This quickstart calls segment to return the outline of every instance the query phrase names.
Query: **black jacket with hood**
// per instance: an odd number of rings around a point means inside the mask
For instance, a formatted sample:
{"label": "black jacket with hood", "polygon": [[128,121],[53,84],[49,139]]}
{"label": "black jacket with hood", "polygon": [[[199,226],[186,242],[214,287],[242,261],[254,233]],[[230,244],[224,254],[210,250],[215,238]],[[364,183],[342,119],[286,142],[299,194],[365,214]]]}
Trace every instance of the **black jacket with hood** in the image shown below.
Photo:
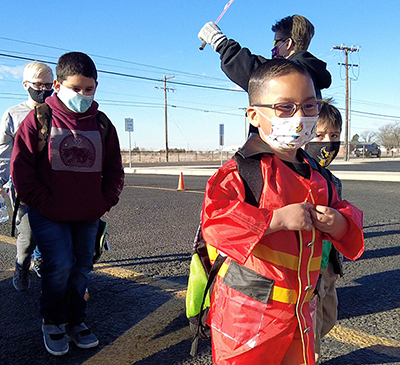
{"label": "black jacket with hood", "polygon": [[[266,63],[270,60],[258,55],[252,54],[249,49],[241,47],[239,43],[231,39],[222,42],[218,47],[217,52],[220,53],[221,65],[222,69],[229,79],[241,87],[246,91],[248,91],[248,83],[252,72],[262,64]],[[301,64],[309,71],[314,81],[317,97],[320,98],[321,94],[320,90],[327,88],[331,85],[331,76],[329,72],[326,68],[326,63],[320,60],[307,51],[299,51],[287,58]]]}
{"label": "black jacket with hood", "polygon": [[[241,87],[247,92],[249,80],[252,73],[257,67],[271,60],[258,55],[252,54],[248,48],[242,48],[239,43],[232,39],[222,41],[217,50],[220,55],[222,69],[229,79]],[[301,64],[308,70],[313,79],[317,98],[321,98],[321,89],[328,88],[331,84],[331,75],[326,68],[326,63],[317,58],[307,51],[299,51],[287,58]],[[250,132],[258,133],[257,129],[251,126]]]}

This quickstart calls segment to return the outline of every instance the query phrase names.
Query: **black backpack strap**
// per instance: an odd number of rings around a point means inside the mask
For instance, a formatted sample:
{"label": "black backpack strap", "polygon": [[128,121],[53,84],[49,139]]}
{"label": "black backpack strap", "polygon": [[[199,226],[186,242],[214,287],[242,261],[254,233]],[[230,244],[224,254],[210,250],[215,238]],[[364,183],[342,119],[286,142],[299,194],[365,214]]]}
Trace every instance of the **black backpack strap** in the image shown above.
{"label": "black backpack strap", "polygon": [[237,163],[238,171],[243,181],[245,189],[245,201],[250,204],[254,206],[258,207],[260,197],[262,192],[263,184],[263,179],[261,167],[261,160],[262,154],[256,155],[249,157],[245,158],[240,154],[236,153],[234,158]]}
{"label": "black backpack strap", "polygon": [[[261,158],[262,154],[245,158],[239,154],[235,154],[234,158],[237,162],[238,170],[243,182],[245,189],[245,201],[254,206],[258,207],[259,201],[263,186],[263,178],[261,168]],[[193,339],[190,353],[193,357],[197,355],[199,338],[200,338],[201,324],[204,313],[204,304],[208,293],[213,284],[218,273],[222,265],[226,259],[226,256],[219,254],[216,259],[210,270],[206,287],[204,293],[200,311],[195,335]]]}
{"label": "black backpack strap", "polygon": [[217,275],[221,267],[225,260],[226,260],[227,256],[223,256],[219,254],[213,264],[211,268],[206,286],[203,297],[200,309],[200,312],[198,316],[198,322],[196,327],[196,333],[193,339],[191,347],[190,355],[194,357],[197,355],[199,338],[200,338],[201,324],[204,313],[204,304],[209,291],[214,282]]}

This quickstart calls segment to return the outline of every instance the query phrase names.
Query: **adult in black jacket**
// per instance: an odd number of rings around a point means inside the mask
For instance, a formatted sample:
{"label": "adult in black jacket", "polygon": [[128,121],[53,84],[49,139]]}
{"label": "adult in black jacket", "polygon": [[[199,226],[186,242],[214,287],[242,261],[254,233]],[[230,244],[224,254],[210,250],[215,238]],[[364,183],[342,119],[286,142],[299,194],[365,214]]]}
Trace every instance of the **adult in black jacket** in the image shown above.
{"label": "adult in black jacket", "polygon": [[[282,19],[272,26],[272,30],[275,34],[274,39],[274,47],[272,50],[272,58],[283,57],[299,63],[307,68],[313,78],[317,98],[321,98],[321,90],[329,87],[331,83],[331,76],[329,72],[326,68],[326,63],[320,60],[307,51],[309,45],[314,33],[314,27],[310,21],[304,17],[299,15],[293,15]],[[259,55],[252,54],[248,48],[242,48],[239,43],[232,39],[228,39],[221,31],[219,27],[213,22],[208,22],[203,26],[198,35],[201,40],[211,45],[216,52],[220,53],[221,67],[227,77],[246,91],[248,90],[248,82],[252,72],[262,64],[271,60]],[[250,132],[258,132],[254,127],[250,127]]]}

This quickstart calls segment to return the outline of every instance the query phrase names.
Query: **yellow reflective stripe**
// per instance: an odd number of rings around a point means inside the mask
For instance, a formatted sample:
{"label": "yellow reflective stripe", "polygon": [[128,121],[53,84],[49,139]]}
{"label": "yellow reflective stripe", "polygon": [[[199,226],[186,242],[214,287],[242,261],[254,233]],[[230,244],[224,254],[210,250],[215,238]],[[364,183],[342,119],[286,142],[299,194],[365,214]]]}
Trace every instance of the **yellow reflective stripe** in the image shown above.
{"label": "yellow reflective stripe", "polygon": [[295,290],[291,289],[284,288],[276,286],[274,286],[272,291],[271,294],[271,299],[277,301],[284,303],[293,304],[297,303],[297,293]]}
{"label": "yellow reflective stripe", "polygon": [[308,302],[310,300],[314,293],[314,290],[310,290],[306,295],[305,298],[305,302]]}
{"label": "yellow reflective stripe", "polygon": [[[276,251],[264,245],[258,244],[253,250],[252,254],[258,258],[279,266],[281,266],[292,270],[297,271],[298,267],[299,257],[286,253]],[[321,263],[321,256],[317,257],[312,257],[310,265],[310,271],[319,271]]]}
{"label": "yellow reflective stripe", "polygon": [[229,266],[228,264],[224,263],[221,266],[221,267],[218,274],[222,277],[224,277]]}
{"label": "yellow reflective stripe", "polygon": [[217,249],[216,248],[209,245],[205,246],[207,247],[208,254],[211,261],[214,262],[216,259],[218,255]]}
{"label": "yellow reflective stripe", "polygon": [[[316,203],[312,193],[312,191],[310,188],[309,192],[310,198],[311,196],[312,204],[315,205]],[[307,198],[306,201],[307,203]]]}

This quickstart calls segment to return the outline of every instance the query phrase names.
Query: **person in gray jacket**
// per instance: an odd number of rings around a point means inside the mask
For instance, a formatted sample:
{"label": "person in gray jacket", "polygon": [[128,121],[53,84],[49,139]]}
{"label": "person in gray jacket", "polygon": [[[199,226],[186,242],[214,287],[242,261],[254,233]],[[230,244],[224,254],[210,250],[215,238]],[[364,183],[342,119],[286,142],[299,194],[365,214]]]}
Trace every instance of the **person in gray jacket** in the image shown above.
{"label": "person in gray jacket", "polygon": [[[8,109],[3,115],[0,125],[0,194],[4,196],[7,190],[2,186],[6,185],[10,191],[10,199],[13,206],[15,201],[15,194],[10,177],[10,163],[14,142],[15,135],[21,123],[29,113],[36,106],[44,103],[46,98],[52,94],[53,90],[53,73],[51,68],[45,64],[40,62],[33,62],[27,64],[24,69],[22,85],[28,94],[28,99],[21,103]],[[13,279],[13,284],[16,290],[20,291],[27,290],[30,286],[30,277],[29,270],[31,263],[31,256],[34,251],[34,259],[33,268],[40,277],[40,264],[41,260],[40,253],[32,236],[26,206],[20,205],[18,209],[16,218],[17,240],[16,244],[17,248],[16,264]]]}

